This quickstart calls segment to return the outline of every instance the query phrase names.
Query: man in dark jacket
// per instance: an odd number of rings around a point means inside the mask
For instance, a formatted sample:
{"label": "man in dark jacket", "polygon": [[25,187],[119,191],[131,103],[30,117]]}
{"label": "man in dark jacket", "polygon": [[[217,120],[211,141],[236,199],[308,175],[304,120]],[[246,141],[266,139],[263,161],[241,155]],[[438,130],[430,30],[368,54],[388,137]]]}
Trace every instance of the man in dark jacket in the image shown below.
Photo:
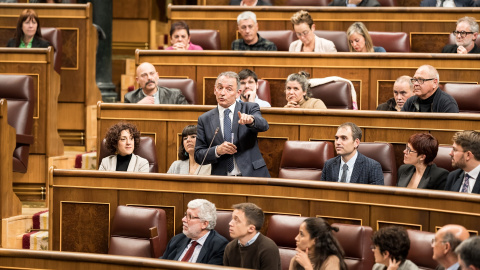
{"label": "man in dark jacket", "polygon": [[471,17],[462,17],[457,22],[456,30],[452,33],[455,35],[455,44],[449,44],[444,47],[441,53],[456,53],[461,54],[480,53],[480,48],[476,46],[475,42],[478,37],[479,26],[475,18]]}
{"label": "man in dark jacket", "polygon": [[411,81],[411,76],[400,76],[395,82],[393,87],[393,91],[394,97],[381,104],[377,108],[377,110],[384,111],[401,111],[402,108],[407,99],[413,95],[413,85]]}

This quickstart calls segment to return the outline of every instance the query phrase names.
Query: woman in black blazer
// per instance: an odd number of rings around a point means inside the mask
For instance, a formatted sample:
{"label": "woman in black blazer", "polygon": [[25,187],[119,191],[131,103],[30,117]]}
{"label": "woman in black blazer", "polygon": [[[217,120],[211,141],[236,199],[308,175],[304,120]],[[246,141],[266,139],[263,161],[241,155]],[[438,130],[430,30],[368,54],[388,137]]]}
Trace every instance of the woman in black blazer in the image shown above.
{"label": "woman in black blazer", "polygon": [[7,47],[34,48],[46,48],[50,46],[49,42],[42,38],[39,19],[35,11],[31,9],[25,9],[21,13],[17,23],[17,29],[16,27],[15,37],[10,39],[7,44]]}
{"label": "woman in black blazer", "polygon": [[412,135],[409,139],[404,151],[404,165],[400,166],[398,173],[397,186],[402,187],[427,189],[444,190],[444,189],[449,171],[438,167],[432,163],[438,152],[438,140],[429,133],[418,133]]}

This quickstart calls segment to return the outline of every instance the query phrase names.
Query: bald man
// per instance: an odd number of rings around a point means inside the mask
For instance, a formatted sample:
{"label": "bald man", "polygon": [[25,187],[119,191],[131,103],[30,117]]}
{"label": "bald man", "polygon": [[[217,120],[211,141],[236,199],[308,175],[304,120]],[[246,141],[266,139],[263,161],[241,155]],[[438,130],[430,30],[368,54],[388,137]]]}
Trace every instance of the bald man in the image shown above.
{"label": "bald man", "polygon": [[433,259],[439,263],[442,268],[438,268],[436,269],[456,270],[460,270],[457,255],[455,252],[455,248],[463,241],[469,238],[469,234],[466,228],[460,225],[450,224],[443,227],[435,233],[435,238],[432,243],[433,253]]}
{"label": "bald man", "polygon": [[153,65],[147,62],[144,62],[138,66],[136,74],[136,80],[139,86],[138,89],[128,93],[124,97],[125,103],[152,104],[188,104],[185,98],[179,89],[172,89],[156,85],[159,78],[158,73]]}

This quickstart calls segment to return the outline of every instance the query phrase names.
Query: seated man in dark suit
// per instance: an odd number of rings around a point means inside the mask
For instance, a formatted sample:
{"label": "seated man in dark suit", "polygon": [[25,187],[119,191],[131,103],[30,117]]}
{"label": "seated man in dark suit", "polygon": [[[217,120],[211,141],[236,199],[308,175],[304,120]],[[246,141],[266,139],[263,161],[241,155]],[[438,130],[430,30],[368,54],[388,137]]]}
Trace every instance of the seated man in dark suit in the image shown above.
{"label": "seated man in dark suit", "polygon": [[446,185],[445,190],[451,191],[480,194],[480,181],[478,180],[480,177],[480,133],[475,131],[462,131],[456,133],[453,137],[453,147],[450,155],[452,158],[452,165],[458,169],[449,173]]}
{"label": "seated man in dark suit", "polygon": [[442,53],[454,53],[463,54],[476,53],[480,53],[480,48],[476,46],[475,41],[478,38],[479,26],[475,18],[471,17],[462,17],[457,22],[456,30],[452,33],[456,36],[455,37],[456,44],[448,44],[442,49]]}
{"label": "seated man in dark suit", "polygon": [[159,78],[158,73],[153,65],[146,62],[139,65],[137,69],[137,74],[136,80],[140,88],[126,94],[124,98],[125,103],[152,104],[188,104],[185,98],[179,89],[172,89],[164,87],[158,86],[157,83]]}
{"label": "seated man in dark suit", "polygon": [[188,208],[182,220],[183,224],[183,233],[177,235],[172,238],[168,244],[166,250],[161,258],[164,259],[188,262],[221,265],[223,264],[224,249],[228,243],[226,239],[214,230],[217,218],[215,205],[207,200],[201,199],[196,199],[188,202]]}
{"label": "seated man in dark suit", "polygon": [[326,181],[353,183],[384,185],[384,180],[381,165],[376,161],[367,157],[360,153],[357,150],[362,134],[361,129],[353,123],[347,122],[339,126],[335,138],[335,145],[337,156],[326,161],[322,171],[321,180]]}

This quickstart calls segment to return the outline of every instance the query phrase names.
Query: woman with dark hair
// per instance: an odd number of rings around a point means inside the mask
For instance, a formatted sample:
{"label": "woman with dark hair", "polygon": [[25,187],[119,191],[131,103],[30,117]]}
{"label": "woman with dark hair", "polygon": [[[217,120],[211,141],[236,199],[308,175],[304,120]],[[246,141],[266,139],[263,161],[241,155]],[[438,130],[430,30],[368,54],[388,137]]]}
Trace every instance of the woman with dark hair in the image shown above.
{"label": "woman with dark hair", "polygon": [[287,103],[288,104],[283,107],[288,108],[293,108],[316,109],[328,109],[325,105],[322,100],[310,97],[311,95],[310,88],[310,84],[308,80],[310,74],[304,71],[300,71],[302,72],[290,74],[286,81],[286,86],[285,91]]}
{"label": "woman with dark hair", "polygon": [[7,47],[32,48],[46,48],[50,46],[49,42],[43,39],[42,36],[40,26],[40,22],[37,15],[35,11],[31,9],[26,9],[22,11],[17,22],[17,26],[14,38],[10,39],[7,44]]}
{"label": "woman with dark hair", "polygon": [[173,174],[210,175],[211,173],[211,165],[207,164],[200,167],[200,165],[195,162],[194,157],[194,151],[196,142],[197,130],[197,125],[188,125],[183,129],[182,134],[182,143],[179,148],[178,153],[178,160],[173,162],[169,169],[167,173]]}
{"label": "woman with dark hair", "polygon": [[140,142],[140,133],[135,125],[121,122],[114,125],[106,132],[105,141],[106,148],[110,151],[111,155],[102,159],[99,170],[104,171],[117,171],[140,172],[149,172],[149,161],[137,155],[133,154],[134,149],[138,147]]}
{"label": "woman with dark hair", "polygon": [[428,133],[418,133],[410,136],[404,152],[404,165],[399,167],[398,174],[397,186],[402,187],[427,189],[444,190],[444,189],[449,172],[442,168],[437,167],[433,162],[438,152],[438,140],[432,135]]}
{"label": "woman with dark hair", "polygon": [[355,22],[348,28],[347,33],[349,52],[386,52],[386,50],[382,47],[373,46],[373,43],[370,35],[365,25],[361,22]]}
{"label": "woman with dark hair", "polygon": [[171,46],[165,49],[167,50],[204,50],[201,46],[193,44],[190,41],[190,35],[189,26],[183,21],[178,21],[180,22],[176,22],[171,25],[170,33],[170,37],[172,46]]}
{"label": "woman with dark hair", "polygon": [[344,251],[336,239],[333,235],[332,231],[338,231],[338,227],[331,227],[330,224],[321,218],[315,218],[311,217],[306,219],[300,226],[299,233],[295,238],[297,247],[296,249],[297,253],[292,259],[290,263],[289,270],[340,270],[347,270],[347,267],[344,261]]}
{"label": "woman with dark hair", "polygon": [[404,228],[396,226],[391,226],[382,228],[374,233],[372,237],[373,246],[371,247],[374,254],[375,264],[371,270],[418,270],[419,268],[412,262],[406,258],[410,248],[410,241],[407,233]]}

